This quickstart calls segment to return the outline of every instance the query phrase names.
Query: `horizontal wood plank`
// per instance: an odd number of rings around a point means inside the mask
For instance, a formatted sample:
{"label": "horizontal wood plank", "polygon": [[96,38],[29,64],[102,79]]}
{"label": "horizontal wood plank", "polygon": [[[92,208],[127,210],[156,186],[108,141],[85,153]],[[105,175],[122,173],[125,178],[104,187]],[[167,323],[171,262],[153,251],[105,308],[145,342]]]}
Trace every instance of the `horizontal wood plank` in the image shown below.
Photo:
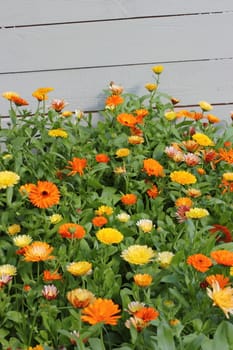
{"label": "horizontal wood plank", "polygon": [[0,31],[0,44],[2,51],[0,58],[0,73],[75,68],[108,66],[158,62],[166,62],[203,59],[228,58],[233,56],[233,45],[227,45],[225,40],[233,31],[233,12],[224,14],[204,15],[195,15],[186,17],[154,18],[108,22],[87,23],[26,28],[7,29]]}
{"label": "horizontal wood plank", "polygon": [[116,0],[112,1],[106,0],[40,0],[39,2],[30,0],[14,0],[10,1],[2,1],[0,7],[0,27],[28,25],[81,21],[100,20],[137,17],[150,16],[162,16],[182,14],[233,11],[233,4],[232,0],[197,0],[193,1],[181,0],[177,1],[171,0],[144,0],[146,1],[136,0],[132,1],[126,0]]}

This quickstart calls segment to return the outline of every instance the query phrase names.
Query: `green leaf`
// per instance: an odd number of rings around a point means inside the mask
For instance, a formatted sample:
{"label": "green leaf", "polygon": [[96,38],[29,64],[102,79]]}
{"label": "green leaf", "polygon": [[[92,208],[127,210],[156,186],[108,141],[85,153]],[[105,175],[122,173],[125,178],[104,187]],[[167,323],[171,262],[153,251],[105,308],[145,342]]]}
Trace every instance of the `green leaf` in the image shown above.
{"label": "green leaf", "polygon": [[157,337],[158,341],[159,349],[164,350],[176,350],[172,332],[170,328],[166,325],[160,324],[159,328],[158,326]]}
{"label": "green leaf", "polygon": [[21,323],[22,321],[22,317],[21,313],[20,313],[16,311],[8,311],[6,314],[6,319],[11,320],[17,323]]}

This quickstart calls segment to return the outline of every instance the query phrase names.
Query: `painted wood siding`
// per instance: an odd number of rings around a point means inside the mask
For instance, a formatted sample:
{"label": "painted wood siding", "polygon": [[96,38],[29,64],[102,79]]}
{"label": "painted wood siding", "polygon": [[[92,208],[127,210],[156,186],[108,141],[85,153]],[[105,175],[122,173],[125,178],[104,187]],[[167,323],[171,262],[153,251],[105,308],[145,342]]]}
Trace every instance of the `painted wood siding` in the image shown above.
{"label": "painted wood siding", "polygon": [[[103,91],[111,81],[124,86],[125,91],[140,94],[145,93],[144,84],[152,81],[151,66],[162,63],[166,67],[161,79],[161,90],[180,99],[183,106],[196,106],[200,100],[205,100],[216,106],[213,113],[224,119],[229,119],[230,112],[233,107],[233,47],[230,39],[233,32],[233,0],[198,0],[194,1],[154,0],[136,1],[126,0],[43,0],[36,2],[29,0],[14,0],[0,3],[0,43],[1,47],[0,64],[0,93],[6,91],[16,91],[24,98],[30,101],[32,110],[36,103],[30,94],[37,88],[43,86],[53,86],[55,91],[49,94],[51,98],[64,98],[69,104],[70,110],[98,111],[104,107],[104,96]],[[8,116],[8,102],[1,98],[0,103],[0,115]]]}

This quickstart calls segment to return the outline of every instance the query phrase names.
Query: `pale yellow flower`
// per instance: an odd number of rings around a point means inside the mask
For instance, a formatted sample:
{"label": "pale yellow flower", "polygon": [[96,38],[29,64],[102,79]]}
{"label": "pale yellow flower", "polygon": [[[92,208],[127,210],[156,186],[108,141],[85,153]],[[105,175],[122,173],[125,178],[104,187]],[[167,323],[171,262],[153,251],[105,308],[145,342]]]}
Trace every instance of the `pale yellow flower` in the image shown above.
{"label": "pale yellow flower", "polygon": [[15,266],[10,264],[3,264],[5,265],[0,265],[0,277],[4,275],[11,276],[12,276],[16,275],[17,271]]}
{"label": "pale yellow flower", "polygon": [[143,265],[149,263],[153,258],[155,254],[155,253],[152,248],[151,248],[146,245],[132,245],[130,246],[122,252],[121,256],[123,259],[124,260],[132,264],[141,265]]}
{"label": "pale yellow flower", "polygon": [[116,156],[119,157],[125,157],[129,155],[130,154],[130,150],[127,148],[121,148],[116,151]]}
{"label": "pale yellow flower", "polygon": [[162,251],[164,252],[159,252],[157,255],[156,259],[159,264],[162,268],[167,268],[171,263],[174,256],[175,255],[171,252],[167,251]]}
{"label": "pale yellow flower", "polygon": [[58,128],[60,129],[53,129],[48,131],[48,135],[52,137],[57,137],[66,138],[68,137],[68,133],[62,129]]}
{"label": "pale yellow flower", "polygon": [[129,221],[130,219],[130,215],[126,213],[122,212],[123,213],[120,213],[116,216],[119,221],[123,223],[125,223]]}
{"label": "pale yellow flower", "polygon": [[139,228],[140,229],[145,233],[147,233],[151,232],[154,226],[153,223],[153,221],[148,219],[142,219],[138,221],[137,220],[136,224]]}
{"label": "pale yellow flower", "polygon": [[60,222],[63,218],[62,215],[58,214],[54,214],[49,217],[51,224],[56,224]]}
{"label": "pale yellow flower", "polygon": [[70,263],[67,267],[67,271],[71,273],[72,275],[77,276],[82,276],[91,274],[92,270],[92,264],[86,261],[80,261],[78,262],[74,262]]}
{"label": "pale yellow flower", "polygon": [[128,138],[128,143],[133,144],[140,144],[144,143],[144,138],[140,136],[134,135],[130,136]]}
{"label": "pale yellow flower", "polygon": [[165,118],[169,121],[171,121],[175,119],[176,119],[176,113],[173,111],[169,111],[164,114]]}
{"label": "pale yellow flower", "polygon": [[212,105],[205,101],[200,101],[199,104],[200,108],[204,111],[209,111],[213,109]]}
{"label": "pale yellow flower", "polygon": [[20,248],[22,248],[28,245],[32,242],[32,237],[31,237],[28,235],[19,235],[14,237],[13,236],[13,241],[14,245]]}
{"label": "pale yellow flower", "polygon": [[114,173],[118,175],[125,174],[126,173],[126,169],[123,165],[123,167],[117,167],[114,169]]}
{"label": "pale yellow flower", "polygon": [[233,288],[229,287],[226,287],[221,289],[218,282],[214,281],[212,284],[212,290],[209,288],[205,289],[207,290],[207,294],[213,301],[213,306],[218,306],[224,313],[227,319],[228,317],[229,319],[229,314],[233,314]]}
{"label": "pale yellow flower", "polygon": [[21,226],[17,224],[12,224],[14,225],[10,225],[7,229],[7,233],[11,235],[14,235],[20,232],[21,230]]}
{"label": "pale yellow flower", "polygon": [[111,215],[113,212],[113,208],[109,206],[108,206],[103,205],[99,207],[95,212],[95,214],[101,216],[105,214],[106,215]]}
{"label": "pale yellow flower", "polygon": [[109,244],[120,243],[123,239],[124,237],[121,232],[115,229],[111,228],[101,228],[96,234],[97,239],[102,243],[109,245]]}
{"label": "pale yellow flower", "polygon": [[19,175],[14,172],[10,171],[1,171],[0,174],[0,189],[4,189],[9,187],[13,187],[16,183],[17,184],[20,179]]}
{"label": "pale yellow flower", "polygon": [[200,208],[190,208],[185,214],[187,218],[190,218],[197,219],[205,217],[209,215],[209,213],[206,209]]}
{"label": "pale yellow flower", "polygon": [[13,158],[13,155],[11,154],[5,154],[1,157],[5,160],[9,160]]}

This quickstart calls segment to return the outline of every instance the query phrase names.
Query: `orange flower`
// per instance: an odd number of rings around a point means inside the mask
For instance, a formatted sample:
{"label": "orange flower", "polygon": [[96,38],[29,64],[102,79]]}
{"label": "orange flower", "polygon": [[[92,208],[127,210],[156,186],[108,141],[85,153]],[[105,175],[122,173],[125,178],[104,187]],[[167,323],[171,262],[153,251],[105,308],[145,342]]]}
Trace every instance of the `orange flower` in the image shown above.
{"label": "orange flower", "polygon": [[148,196],[153,199],[155,199],[159,194],[158,188],[157,186],[153,184],[151,187],[152,188],[150,188],[146,191]]}
{"label": "orange flower", "polygon": [[53,259],[55,257],[50,255],[54,248],[52,247],[48,244],[46,242],[34,241],[31,245],[24,247],[24,260],[26,261],[35,262],[48,260]]}
{"label": "orange flower", "polygon": [[58,271],[52,272],[48,270],[44,270],[43,273],[43,281],[47,282],[49,281],[60,280],[62,279],[62,275],[58,273],[56,272]]}
{"label": "orange flower", "polygon": [[215,275],[211,275],[207,277],[206,277],[205,281],[211,286],[215,280],[216,281],[217,281],[221,289],[222,288],[223,288],[229,284],[230,279],[221,274],[217,274]]}
{"label": "orange flower", "polygon": [[206,116],[209,122],[212,123],[219,123],[220,121],[220,120],[217,116],[210,114],[209,114]]}
{"label": "orange flower", "polygon": [[224,265],[227,266],[233,266],[233,252],[226,250],[214,250],[216,251],[212,251],[210,255],[217,263],[218,264]]}
{"label": "orange flower", "polygon": [[59,112],[69,103],[65,102],[62,98],[61,100],[59,99],[54,99],[51,104],[51,108],[55,110],[57,112]]}
{"label": "orange flower", "polygon": [[107,223],[108,221],[106,217],[102,216],[97,216],[93,218],[92,221],[93,225],[97,227],[101,227]]}
{"label": "orange flower", "polygon": [[84,172],[82,171],[86,168],[87,164],[87,160],[84,158],[79,158],[75,157],[75,158],[68,162],[71,165],[66,167],[68,169],[72,169],[72,171],[68,173],[68,176],[73,176],[78,173],[82,176]]}
{"label": "orange flower", "polygon": [[184,141],[182,143],[186,149],[187,151],[191,152],[195,152],[198,148],[199,146],[197,142],[193,140],[192,140],[188,139],[190,140]]}
{"label": "orange flower", "polygon": [[153,320],[157,319],[157,318],[159,315],[159,313],[155,308],[151,307],[142,307],[141,309],[134,313],[134,316],[141,319],[145,322],[147,323]]}
{"label": "orange flower", "polygon": [[100,163],[105,163],[109,162],[110,158],[105,154],[97,154],[95,157],[96,161]]}
{"label": "orange flower", "polygon": [[27,101],[19,96],[12,95],[14,96],[11,97],[11,101],[15,103],[15,105],[20,106],[25,106],[29,104]]}
{"label": "orange flower", "polygon": [[143,133],[143,131],[139,128],[136,126],[132,126],[134,127],[130,127],[130,131],[132,136],[135,136],[142,137]]}
{"label": "orange flower", "polygon": [[59,227],[58,232],[63,238],[72,238],[82,239],[85,235],[86,234],[85,230],[81,225],[73,223],[67,223],[63,224]]}
{"label": "orange flower", "polygon": [[224,189],[223,190],[222,192],[223,194],[227,192],[233,192],[233,181],[228,181],[224,179],[222,179],[221,184],[220,183],[219,187]]}
{"label": "orange flower", "polygon": [[228,150],[222,148],[221,147],[218,151],[219,158],[218,161],[222,161],[222,160],[230,164],[233,164],[233,148],[232,148]]}
{"label": "orange flower", "polygon": [[148,115],[148,113],[149,113],[147,109],[139,109],[135,111],[136,116],[137,120],[138,125],[139,124],[144,122],[143,121],[144,117]]}
{"label": "orange flower", "polygon": [[107,98],[105,101],[105,105],[109,107],[113,108],[118,105],[122,104],[124,102],[124,98],[119,95],[112,95],[108,97]]}
{"label": "orange flower", "polygon": [[56,185],[51,182],[47,181],[39,181],[38,180],[37,185],[31,185],[29,188],[29,199],[34,206],[41,208],[48,208],[59,203],[60,195],[60,193]]}
{"label": "orange flower", "polygon": [[177,207],[182,206],[191,207],[193,203],[191,199],[188,197],[182,197],[178,198],[175,202],[175,206]]}
{"label": "orange flower", "polygon": [[2,96],[7,99],[7,100],[12,101],[12,99],[20,97],[21,96],[17,93],[12,91],[8,91],[3,93],[2,92]]}
{"label": "orange flower", "polygon": [[118,315],[117,315],[120,311],[119,306],[112,301],[111,299],[107,299],[97,298],[95,301],[88,306],[82,310],[82,315],[81,317],[82,321],[86,322],[92,325],[98,324],[99,323],[103,323],[107,325],[116,325],[118,321],[118,319],[122,316]]}
{"label": "orange flower", "polygon": [[121,202],[125,205],[134,205],[137,201],[137,196],[134,194],[126,194],[121,197]]}
{"label": "orange flower", "polygon": [[94,294],[88,290],[79,288],[67,292],[67,298],[70,303],[76,308],[82,308],[86,307],[92,302],[95,300]]}
{"label": "orange flower", "polygon": [[47,100],[48,98],[47,93],[49,93],[49,92],[54,90],[55,89],[48,87],[44,87],[46,88],[39,88],[32,93],[32,96],[36,98],[37,98],[38,102],[39,101]]}
{"label": "orange flower", "polygon": [[137,124],[137,118],[131,114],[126,113],[122,113],[117,116],[117,120],[120,124],[130,127],[136,126],[134,125]]}
{"label": "orange flower", "polygon": [[137,274],[133,276],[135,284],[141,287],[147,287],[151,285],[152,281],[152,276],[148,274]]}
{"label": "orange flower", "polygon": [[190,256],[189,256],[187,260],[187,263],[192,266],[197,270],[201,272],[206,272],[212,264],[212,263],[211,259],[206,256],[202,254],[195,254]]}
{"label": "orange flower", "polygon": [[28,184],[22,185],[20,186],[19,191],[21,195],[26,195],[28,196],[30,192],[34,185],[35,184],[29,183]]}
{"label": "orange flower", "polygon": [[212,224],[213,228],[212,228],[208,231],[212,233],[220,232],[221,234],[218,236],[216,238],[217,241],[222,241],[228,243],[228,242],[232,242],[232,238],[231,233],[227,227],[223,225],[217,224]]}
{"label": "orange flower", "polygon": [[163,177],[164,175],[164,169],[162,165],[157,161],[151,158],[147,159],[146,158],[143,162],[143,171],[145,171],[149,177],[153,175],[157,177]]}
{"label": "orange flower", "polygon": [[[135,135],[131,135],[133,136],[129,136],[128,139],[128,143],[133,144],[133,145],[140,144],[144,143],[144,138],[141,136]],[[132,131],[132,128],[131,129]]]}

